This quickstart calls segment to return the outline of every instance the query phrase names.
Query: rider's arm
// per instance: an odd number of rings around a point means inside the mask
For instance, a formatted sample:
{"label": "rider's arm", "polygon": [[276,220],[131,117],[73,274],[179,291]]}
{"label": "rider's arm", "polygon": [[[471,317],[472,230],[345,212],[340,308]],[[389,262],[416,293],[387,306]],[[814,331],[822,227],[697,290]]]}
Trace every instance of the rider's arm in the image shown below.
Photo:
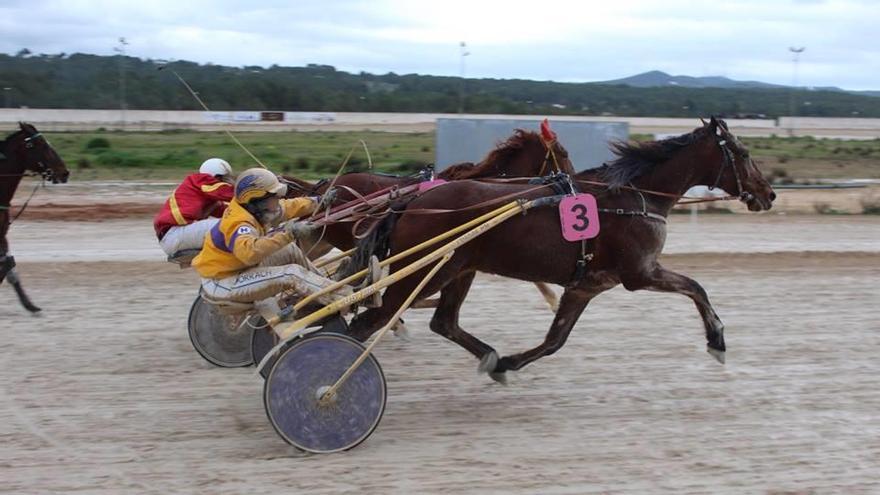
{"label": "rider's arm", "polygon": [[247,265],[257,265],[267,257],[293,241],[293,237],[283,231],[280,231],[263,236],[258,235],[256,229],[243,223],[242,226],[238,227],[231,241],[233,255]]}
{"label": "rider's arm", "polygon": [[318,203],[317,199],[309,197],[301,197],[297,198],[280,200],[281,205],[284,211],[285,220],[299,217],[310,214],[317,208]]}

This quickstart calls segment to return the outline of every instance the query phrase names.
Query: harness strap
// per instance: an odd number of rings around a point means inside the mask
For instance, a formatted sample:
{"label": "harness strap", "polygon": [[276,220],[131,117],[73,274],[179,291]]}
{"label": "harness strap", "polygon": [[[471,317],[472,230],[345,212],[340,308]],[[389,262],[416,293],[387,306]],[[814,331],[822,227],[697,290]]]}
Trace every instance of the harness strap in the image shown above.
{"label": "harness strap", "polygon": [[522,195],[548,187],[547,184],[512,193],[496,198],[462,208],[458,209],[413,209],[399,210],[389,209],[394,213],[419,214],[435,214],[459,212],[482,208],[498,203],[513,199],[517,199]]}
{"label": "harness strap", "polygon": [[608,213],[625,216],[638,216],[648,218],[659,221],[665,224],[667,223],[667,219],[661,215],[652,212],[642,211],[635,211],[620,209],[616,209],[598,208],[598,211],[604,213]]}

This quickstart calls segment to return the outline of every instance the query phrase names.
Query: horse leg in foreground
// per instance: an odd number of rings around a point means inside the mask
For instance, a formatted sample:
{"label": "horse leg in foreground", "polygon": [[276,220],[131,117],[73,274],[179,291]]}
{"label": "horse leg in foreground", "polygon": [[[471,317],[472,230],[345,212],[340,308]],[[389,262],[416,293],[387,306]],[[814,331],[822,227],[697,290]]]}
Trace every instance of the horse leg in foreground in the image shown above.
{"label": "horse leg in foreground", "polygon": [[502,383],[506,381],[505,372],[509,370],[518,370],[524,366],[544,356],[551,355],[562,347],[575,324],[591,299],[603,291],[592,287],[588,289],[568,288],[563,292],[558,310],[543,342],[538,346],[524,352],[504,357],[498,360],[494,370],[489,374],[493,379]]}
{"label": "horse leg in foreground", "polygon": [[32,313],[37,313],[41,311],[41,309],[32,303],[23,288],[17,274],[14,269],[9,269],[7,276],[9,282],[13,287],[21,303],[26,309]]}
{"label": "horse leg in foreground", "polygon": [[645,275],[634,280],[624,280],[624,286],[629,290],[645,289],[660,292],[674,292],[690,297],[694,302],[704,323],[707,342],[707,351],[721,363],[725,363],[725,354],[726,348],[723,335],[724,325],[714,310],[703,287],[693,279],[666,269],[658,264]]}
{"label": "horse leg in foreground", "polygon": [[479,371],[490,372],[494,370],[497,363],[497,353],[493,348],[479,339],[463,330],[459,325],[459,312],[477,272],[471,272],[460,275],[442,289],[438,306],[430,322],[431,330],[464,348],[481,360]]}

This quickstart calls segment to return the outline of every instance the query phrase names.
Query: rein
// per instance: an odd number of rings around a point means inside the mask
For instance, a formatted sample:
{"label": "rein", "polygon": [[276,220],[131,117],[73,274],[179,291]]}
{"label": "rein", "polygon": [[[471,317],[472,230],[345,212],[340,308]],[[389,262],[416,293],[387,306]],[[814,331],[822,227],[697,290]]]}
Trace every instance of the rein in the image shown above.
{"label": "rein", "polygon": [[[8,224],[11,226],[23,213],[27,207],[29,203],[34,196],[37,191],[41,186],[45,186],[45,178],[42,182],[36,185],[30,194],[28,198],[23,204],[15,216],[9,219]],[[0,210],[11,210],[11,204],[6,206],[0,206]]]}

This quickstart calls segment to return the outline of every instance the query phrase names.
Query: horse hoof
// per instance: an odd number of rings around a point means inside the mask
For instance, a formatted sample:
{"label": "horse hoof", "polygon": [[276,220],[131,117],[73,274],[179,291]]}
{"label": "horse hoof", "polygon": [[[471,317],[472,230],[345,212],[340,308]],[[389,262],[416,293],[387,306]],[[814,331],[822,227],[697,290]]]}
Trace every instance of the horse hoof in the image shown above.
{"label": "horse hoof", "polygon": [[400,338],[403,342],[411,342],[412,340],[411,335],[406,325],[401,322],[399,322],[393,326],[392,329],[396,338]]}
{"label": "horse hoof", "polygon": [[491,379],[500,384],[506,386],[507,384],[507,376],[506,372],[490,372],[489,375]]}
{"label": "horse hoof", "polygon": [[497,352],[493,350],[482,357],[478,366],[478,373],[492,373],[496,368],[499,358]]}
{"label": "horse hoof", "polygon": [[724,364],[725,364],[725,351],[720,351],[716,349],[714,349],[710,347],[711,348],[707,348],[707,352],[715,358],[719,363]]}

